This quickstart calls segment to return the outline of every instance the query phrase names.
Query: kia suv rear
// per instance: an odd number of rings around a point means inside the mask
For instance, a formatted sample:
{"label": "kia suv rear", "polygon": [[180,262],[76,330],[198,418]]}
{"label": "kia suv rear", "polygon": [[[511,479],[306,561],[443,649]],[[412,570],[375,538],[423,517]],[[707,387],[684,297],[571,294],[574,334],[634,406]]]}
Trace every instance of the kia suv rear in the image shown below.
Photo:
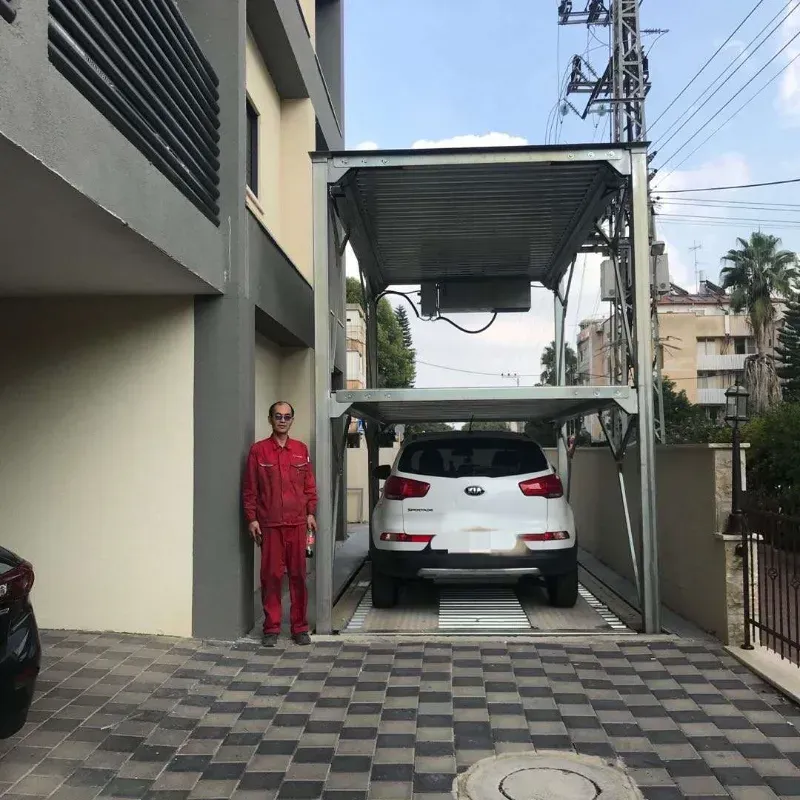
{"label": "kia suv rear", "polygon": [[552,606],[573,607],[578,597],[577,553],[574,518],[559,478],[538,444],[521,434],[486,432],[450,432],[421,436],[403,444],[392,467],[379,467],[375,474],[385,482],[371,521],[371,555],[373,575],[372,600],[376,608],[395,606],[400,582],[420,578],[443,583],[460,582],[481,583],[544,580]]}

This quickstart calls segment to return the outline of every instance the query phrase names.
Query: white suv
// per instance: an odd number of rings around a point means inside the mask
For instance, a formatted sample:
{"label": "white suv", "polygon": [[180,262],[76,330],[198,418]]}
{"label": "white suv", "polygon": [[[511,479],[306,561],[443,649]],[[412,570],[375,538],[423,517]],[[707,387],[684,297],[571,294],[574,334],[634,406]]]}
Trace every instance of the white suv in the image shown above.
{"label": "white suv", "polygon": [[373,515],[371,529],[372,597],[375,608],[388,608],[395,605],[400,581],[425,577],[438,582],[512,582],[543,578],[552,606],[574,607],[578,594],[577,553],[574,515],[564,496],[562,483],[538,444],[522,434],[475,431],[426,434],[404,443],[392,467],[380,466],[375,475],[385,482]]}

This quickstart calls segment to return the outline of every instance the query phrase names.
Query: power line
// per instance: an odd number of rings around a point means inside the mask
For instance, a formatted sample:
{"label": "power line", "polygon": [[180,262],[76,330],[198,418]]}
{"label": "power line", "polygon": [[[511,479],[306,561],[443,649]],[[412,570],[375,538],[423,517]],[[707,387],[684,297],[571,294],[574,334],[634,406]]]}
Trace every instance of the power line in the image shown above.
{"label": "power line", "polygon": [[[763,38],[756,46],[726,78],[714,89],[715,85],[729,70],[750,48],[753,44],[775,20],[778,16],[796,0],[788,0],[783,7],[761,30],[719,75],[712,82],[695,101],[695,103],[703,101],[689,116],[685,118],[676,130],[665,141],[664,139],[675,127],[681,120],[675,120],[659,139],[662,143],[662,147],[669,143],[720,91],[757,52],[767,41],[798,8],[800,4],[795,4],[788,12]],[[713,89],[711,95],[707,93]]]}
{"label": "power line", "polygon": [[727,45],[748,20],[766,0],[760,0],[745,17],[735,29],[683,88],[667,107],[654,121],[650,126],[651,131],[654,126],[661,120],[693,84],[697,79],[716,57]]}
{"label": "power line", "polygon": [[712,191],[734,190],[752,188],[756,188],[797,183],[800,183],[800,177],[796,178],[764,182],[746,184],[682,189],[664,190],[660,190],[658,194],[669,194],[688,193]]}
{"label": "power line", "polygon": [[700,208],[707,207],[733,209],[753,209],[783,211],[800,211],[800,204],[786,203],[773,203],[754,201],[739,201],[708,198],[691,198],[675,199],[671,198],[663,199],[656,197],[653,202],[662,206],[678,206],[692,208]]}
{"label": "power line", "polygon": [[[730,98],[699,128],[676,150],[662,162],[661,169],[673,159],[717,117],[724,110],[738,97],[738,93]],[[783,46],[740,88],[739,92],[745,89],[761,75],[767,67],[786,51],[800,35],[800,29]],[[712,137],[740,111],[796,60],[797,55],[778,73],[757,92],[720,126],[712,133]],[[705,143],[706,139],[700,146]]]}
{"label": "power line", "polygon": [[[748,105],[782,74],[792,66],[800,57],[800,50],[791,60],[752,95],[723,122],[719,125],[696,147],[674,167],[666,175],[672,174],[683,165]],[[671,155],[662,165],[666,164],[688,145],[691,140],[714,118],[712,117],[680,148]],[[792,38],[771,61],[779,55],[796,39],[800,36],[800,30]],[[725,108],[737,96],[733,96],[723,107],[718,110],[717,114]],[[754,77],[755,78],[770,62],[767,63]],[[751,81],[742,88],[746,88]],[[795,181],[786,181],[787,184]]]}

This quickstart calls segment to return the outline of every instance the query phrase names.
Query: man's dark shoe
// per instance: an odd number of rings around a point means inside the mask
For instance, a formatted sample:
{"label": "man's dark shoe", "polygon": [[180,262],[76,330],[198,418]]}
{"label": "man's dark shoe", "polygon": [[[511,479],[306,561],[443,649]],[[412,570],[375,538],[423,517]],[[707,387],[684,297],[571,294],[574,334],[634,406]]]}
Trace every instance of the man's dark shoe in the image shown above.
{"label": "man's dark shoe", "polygon": [[266,634],[266,633],[262,635],[261,642],[263,646],[269,648],[273,648],[277,645],[278,639],[278,634]]}
{"label": "man's dark shoe", "polygon": [[302,632],[293,635],[292,638],[296,645],[303,646],[307,646],[311,644],[311,640],[309,634],[306,632]]}

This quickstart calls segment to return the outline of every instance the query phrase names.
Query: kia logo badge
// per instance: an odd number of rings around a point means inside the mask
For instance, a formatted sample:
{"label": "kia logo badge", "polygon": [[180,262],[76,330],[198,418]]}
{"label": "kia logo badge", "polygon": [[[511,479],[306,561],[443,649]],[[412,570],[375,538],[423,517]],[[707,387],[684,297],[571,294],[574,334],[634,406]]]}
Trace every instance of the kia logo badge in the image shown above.
{"label": "kia logo badge", "polygon": [[465,489],[465,493],[470,496],[479,496],[483,494],[485,490],[479,486],[470,486]]}

